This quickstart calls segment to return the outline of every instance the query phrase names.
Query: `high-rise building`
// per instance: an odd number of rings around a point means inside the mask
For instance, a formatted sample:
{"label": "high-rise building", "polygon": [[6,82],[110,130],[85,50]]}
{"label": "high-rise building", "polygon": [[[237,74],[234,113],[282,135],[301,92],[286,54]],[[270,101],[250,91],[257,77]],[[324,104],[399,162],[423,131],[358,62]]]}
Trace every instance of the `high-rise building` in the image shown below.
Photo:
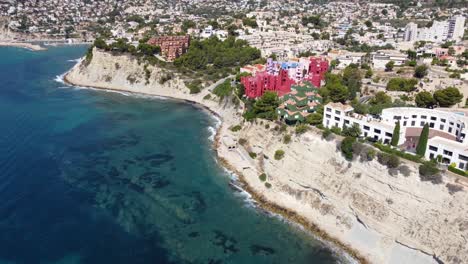
{"label": "high-rise building", "polygon": [[463,38],[464,34],[464,30],[465,18],[464,16],[458,15],[459,16],[455,16],[448,20],[448,33],[447,35],[448,39],[452,40],[459,41]]}
{"label": "high-rise building", "polygon": [[407,24],[405,31],[404,41],[411,42],[413,42],[417,40],[418,36],[418,25],[415,23],[412,22]]}
{"label": "high-rise building", "polygon": [[446,41],[459,41],[463,38],[464,32],[465,17],[460,15],[459,16],[455,16],[445,21],[434,21],[431,27],[420,28],[419,29],[415,23],[410,23],[406,25],[404,40],[407,41],[415,41],[420,40],[425,41],[438,42],[440,43]]}

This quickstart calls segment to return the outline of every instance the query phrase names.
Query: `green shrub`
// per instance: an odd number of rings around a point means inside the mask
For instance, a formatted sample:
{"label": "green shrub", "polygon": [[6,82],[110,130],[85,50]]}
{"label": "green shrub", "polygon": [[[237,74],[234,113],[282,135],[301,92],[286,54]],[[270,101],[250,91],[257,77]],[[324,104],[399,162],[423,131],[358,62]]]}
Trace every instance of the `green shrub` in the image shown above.
{"label": "green shrub", "polygon": [[334,127],[330,128],[330,131],[335,134],[340,135],[341,135],[341,131],[342,132],[341,128],[340,128],[336,126],[332,126]]}
{"label": "green shrub", "polygon": [[468,174],[464,171],[457,168],[453,166],[448,166],[448,170],[456,174],[463,176],[468,177]]}
{"label": "green shrub", "polygon": [[255,159],[257,156],[257,154],[253,152],[249,152],[249,156],[253,159]]}
{"label": "green shrub", "polygon": [[365,156],[368,161],[372,161],[375,157],[376,155],[376,151],[374,149],[370,148],[369,148],[366,153],[366,156]]}
{"label": "green shrub", "polygon": [[330,129],[326,128],[325,128],[322,133],[322,138],[327,139],[332,133]]}
{"label": "green shrub", "polygon": [[341,143],[340,147],[341,151],[347,160],[352,160],[353,156],[353,146],[356,141],[357,140],[353,137],[346,137]]}
{"label": "green shrub", "polygon": [[208,94],[203,97],[204,100],[208,100],[211,99],[211,94]]}
{"label": "green shrub", "polygon": [[242,128],[242,126],[241,125],[237,125],[230,128],[230,130],[234,132],[237,132],[241,130]]}
{"label": "green shrub", "polygon": [[238,141],[240,145],[245,145],[247,142],[248,141],[244,138],[240,138]]}
{"label": "green shrub", "polygon": [[397,150],[399,149],[394,149],[387,145],[383,145],[382,143],[377,142],[372,145],[377,148],[383,152],[390,153],[388,154],[393,154],[402,158],[413,161],[413,162],[422,163],[421,156],[413,155],[412,154],[401,151]]}
{"label": "green shrub", "polygon": [[295,130],[296,134],[302,134],[308,131],[309,128],[308,125],[304,124],[300,124],[296,126]]}
{"label": "green shrub", "polygon": [[277,150],[274,155],[275,160],[280,160],[284,157],[285,153],[283,150]]}
{"label": "green shrub", "polygon": [[270,188],[273,186],[270,184],[271,183],[265,182],[265,187],[269,189]]}
{"label": "green shrub", "polygon": [[264,173],[263,173],[259,175],[259,179],[263,182],[265,182],[267,178],[267,175]]}
{"label": "green shrub", "polygon": [[388,167],[389,169],[393,169],[398,167],[400,165],[400,161],[398,157],[396,155],[392,154],[384,153],[385,152],[381,152],[377,154],[377,156],[378,162],[383,165]]}
{"label": "green shrub", "polygon": [[440,175],[440,171],[437,167],[437,166],[436,162],[432,161],[428,161],[426,162],[425,162],[419,166],[419,171],[420,179],[423,181],[429,181],[435,184],[439,184],[442,183],[442,176]]}
{"label": "green shrub", "polygon": [[288,131],[287,130],[287,125],[283,124],[283,126],[282,124],[279,130],[281,133]]}
{"label": "green shrub", "polygon": [[291,142],[291,136],[288,134],[284,136],[283,139],[283,143],[288,144]]}

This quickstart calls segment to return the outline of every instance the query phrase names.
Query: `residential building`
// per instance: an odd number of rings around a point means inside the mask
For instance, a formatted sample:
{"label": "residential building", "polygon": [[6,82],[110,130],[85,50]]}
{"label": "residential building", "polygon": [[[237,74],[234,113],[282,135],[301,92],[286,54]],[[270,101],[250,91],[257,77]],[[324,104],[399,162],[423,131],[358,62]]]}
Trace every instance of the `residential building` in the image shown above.
{"label": "residential building", "polygon": [[291,92],[288,93],[281,97],[281,105],[278,107],[277,112],[281,119],[286,121],[287,123],[304,122],[307,116],[316,111],[316,107],[322,103],[322,98],[317,91],[320,90],[309,81],[305,81],[298,84],[291,86]]}
{"label": "residential building", "polygon": [[330,103],[325,106],[324,111],[323,125],[328,128],[336,126],[341,128],[355,124],[359,125],[362,137],[371,138],[376,141],[381,141],[386,144],[390,143],[392,138],[396,122],[400,122],[400,135],[398,145],[399,148],[410,153],[414,153],[418,143],[420,135],[425,124],[429,124],[429,137],[427,147],[425,154],[425,159],[438,159],[445,164],[455,164],[459,169],[468,170],[468,140],[466,136],[467,132],[468,118],[468,112],[460,110],[453,111],[449,109],[434,109],[401,107],[384,109],[380,117],[375,117],[368,115],[365,116],[354,113],[351,106],[338,103]]}
{"label": "residential building", "polygon": [[404,41],[408,42],[412,42],[417,41],[418,37],[418,26],[416,23],[410,22],[412,23],[408,23],[405,29]]}
{"label": "residential building", "polygon": [[456,16],[455,16],[448,20],[448,33],[447,35],[448,39],[458,41],[462,40],[464,35],[465,29],[464,24],[465,26],[465,17],[460,15]]}
{"label": "residential building", "polygon": [[338,66],[336,67],[339,69],[343,69],[350,65],[351,64],[361,65],[365,63],[366,63],[366,53],[360,52],[349,52],[344,54],[340,55],[336,58],[339,62]]}
{"label": "residential building", "polygon": [[250,98],[256,98],[263,95],[265,91],[276,91],[280,96],[291,91],[291,85],[307,80],[312,83],[315,87],[320,87],[324,83],[326,71],[327,73],[329,66],[328,60],[315,57],[310,57],[281,62],[268,58],[266,65],[266,71],[262,72],[257,71],[253,76],[242,77],[241,82],[245,88],[245,95]]}
{"label": "residential building", "polygon": [[169,61],[172,61],[177,58],[186,53],[189,47],[190,43],[190,35],[184,36],[160,36],[151,38],[147,43],[156,46],[160,46],[162,55]]}
{"label": "residential building", "polygon": [[399,66],[404,65],[407,60],[407,55],[395,50],[381,50],[376,52],[372,52],[370,55],[371,59],[371,64],[374,69],[385,69],[385,65],[392,60],[395,64],[395,66]]}
{"label": "residential building", "polygon": [[241,82],[244,86],[245,90],[245,96],[249,98],[256,98],[261,97],[266,91],[270,91],[277,92],[281,96],[289,92],[291,85],[295,83],[288,75],[287,71],[283,69],[279,71],[278,75],[274,75],[266,72],[259,72],[254,76],[249,76],[241,77]]}

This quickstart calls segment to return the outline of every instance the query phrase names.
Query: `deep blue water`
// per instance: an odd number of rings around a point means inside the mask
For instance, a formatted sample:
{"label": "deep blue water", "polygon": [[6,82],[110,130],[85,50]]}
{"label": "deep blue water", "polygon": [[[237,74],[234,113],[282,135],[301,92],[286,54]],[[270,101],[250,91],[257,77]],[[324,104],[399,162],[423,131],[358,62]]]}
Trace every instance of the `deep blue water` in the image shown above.
{"label": "deep blue water", "polygon": [[244,195],[229,188],[230,176],[214,161],[209,129],[215,122],[210,116],[190,105],[166,100],[139,97],[92,90],[67,88],[53,79],[74,65],[72,60],[84,55],[85,47],[61,47],[42,52],[34,52],[13,48],[0,48],[0,263],[211,263],[337,263],[337,259],[331,251],[300,230],[251,206]]}

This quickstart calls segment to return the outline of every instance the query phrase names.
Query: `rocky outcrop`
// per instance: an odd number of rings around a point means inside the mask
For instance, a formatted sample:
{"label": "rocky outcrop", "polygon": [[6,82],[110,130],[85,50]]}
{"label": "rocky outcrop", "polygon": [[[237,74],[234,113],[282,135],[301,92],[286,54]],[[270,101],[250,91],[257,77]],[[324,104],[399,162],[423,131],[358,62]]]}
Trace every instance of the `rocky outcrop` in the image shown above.
{"label": "rocky outcrop", "polygon": [[[301,136],[294,136],[291,143],[285,145],[282,141],[284,134],[272,129],[277,125],[272,123],[258,124],[244,123],[241,131],[233,132],[228,128],[241,122],[242,106],[236,107],[226,101],[222,104],[210,91],[214,85],[203,90],[200,94],[192,95],[177,75],[163,83],[159,81],[169,72],[161,68],[139,64],[137,60],[127,56],[115,56],[95,50],[92,61],[79,63],[65,76],[65,80],[75,85],[135,92],[170,97],[199,103],[217,115],[224,121],[218,131],[216,147],[220,158],[230,170],[237,172],[249,191],[268,208],[291,217],[310,229],[335,241],[339,244],[356,252],[358,256],[372,263],[468,263],[468,183],[466,179],[444,175],[444,184],[435,185],[429,182],[420,182],[416,164],[407,163],[411,173],[407,176],[389,174],[386,168],[375,161],[367,162],[347,162],[336,149],[336,143],[323,140],[317,132],[309,132]],[[229,150],[222,140],[226,136],[238,140],[242,138],[248,142],[234,150]],[[285,157],[279,161],[273,158],[277,149],[285,150]],[[265,173],[270,187],[258,178],[261,173]],[[257,158],[252,159],[247,151],[257,152]],[[447,185],[452,187],[449,192]]]}

